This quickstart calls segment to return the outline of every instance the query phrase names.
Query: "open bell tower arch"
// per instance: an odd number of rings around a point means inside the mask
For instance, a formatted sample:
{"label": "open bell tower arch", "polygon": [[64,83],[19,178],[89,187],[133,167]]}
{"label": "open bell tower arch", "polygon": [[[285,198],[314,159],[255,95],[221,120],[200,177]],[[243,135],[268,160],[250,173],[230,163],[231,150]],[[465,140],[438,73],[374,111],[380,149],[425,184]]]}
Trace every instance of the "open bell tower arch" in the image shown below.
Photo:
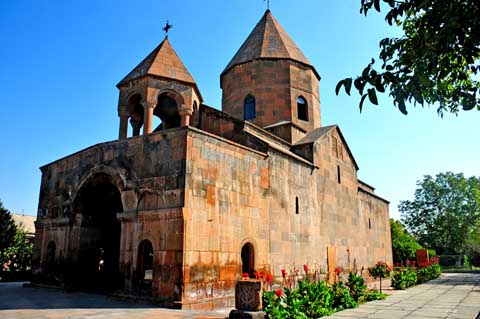
{"label": "open bell tower arch", "polygon": [[[117,84],[119,91],[118,114],[120,118],[119,139],[127,138],[129,119],[132,126],[133,136],[140,134],[140,128],[143,127],[143,134],[149,134],[154,131],[189,125],[191,116],[194,110],[194,105],[200,105],[203,101],[199,90],[193,78],[171,45],[167,36],[148,56]],[[159,117],[162,122],[157,128],[153,127],[153,116]]]}

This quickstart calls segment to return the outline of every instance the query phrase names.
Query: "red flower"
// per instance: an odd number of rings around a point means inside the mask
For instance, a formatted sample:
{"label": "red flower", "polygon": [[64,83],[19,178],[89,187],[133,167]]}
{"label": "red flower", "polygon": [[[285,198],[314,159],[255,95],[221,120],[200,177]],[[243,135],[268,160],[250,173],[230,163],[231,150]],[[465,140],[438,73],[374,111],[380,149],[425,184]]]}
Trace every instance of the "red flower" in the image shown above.
{"label": "red flower", "polygon": [[416,262],[414,261],[412,261],[411,264],[412,267],[415,267]]}
{"label": "red flower", "polygon": [[269,273],[267,274],[266,275],[266,281],[269,285],[270,284],[272,283],[273,275]]}
{"label": "red flower", "polygon": [[287,271],[285,269],[281,269],[282,277],[285,278],[287,274]]}
{"label": "red flower", "polygon": [[341,272],[341,268],[338,266],[337,266],[334,271],[336,272],[334,273],[338,276]]}
{"label": "red flower", "polygon": [[304,263],[303,268],[306,274],[308,274],[309,269],[307,264],[305,264]]}
{"label": "red flower", "polygon": [[278,298],[282,297],[283,293],[283,290],[281,289],[277,289],[275,292]]}
{"label": "red flower", "polygon": [[439,257],[438,256],[434,256],[433,259],[434,264],[439,264]]}

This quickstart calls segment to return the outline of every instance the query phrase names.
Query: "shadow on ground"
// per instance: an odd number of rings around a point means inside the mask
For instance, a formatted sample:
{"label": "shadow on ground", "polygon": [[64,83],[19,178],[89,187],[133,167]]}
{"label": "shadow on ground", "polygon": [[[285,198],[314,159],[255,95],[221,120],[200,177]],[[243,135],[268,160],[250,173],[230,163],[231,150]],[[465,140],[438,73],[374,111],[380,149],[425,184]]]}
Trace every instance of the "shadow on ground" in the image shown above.
{"label": "shadow on ground", "polygon": [[118,300],[105,295],[81,293],[67,293],[61,290],[30,287],[23,287],[24,283],[18,282],[12,283],[0,283],[0,310],[25,309],[88,309],[95,308],[99,309],[122,308],[140,308],[144,309],[149,308],[160,308],[151,304],[142,304]]}

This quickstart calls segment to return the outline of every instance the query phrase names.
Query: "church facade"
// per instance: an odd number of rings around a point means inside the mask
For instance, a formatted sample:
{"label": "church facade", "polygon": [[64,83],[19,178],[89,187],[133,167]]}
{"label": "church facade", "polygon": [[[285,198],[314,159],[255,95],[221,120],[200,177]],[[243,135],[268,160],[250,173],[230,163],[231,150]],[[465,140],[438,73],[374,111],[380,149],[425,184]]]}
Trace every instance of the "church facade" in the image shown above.
{"label": "church facade", "polygon": [[[280,281],[282,269],[302,268],[303,263],[332,272],[333,265],[347,268],[353,261],[358,268],[372,266],[377,260],[392,261],[388,202],[375,194],[374,188],[357,179],[358,166],[338,125],[322,126],[320,109],[319,74],[268,9],[220,76],[222,92],[222,111],[206,105],[193,78],[170,44],[168,37],[119,83],[119,139],[95,145],[41,167],[42,175],[33,262],[37,280],[64,285],[73,289],[96,290],[149,298],[188,309],[210,309],[232,305],[235,284],[245,272],[263,271],[271,273]],[[153,127],[153,117],[160,117],[161,125]]]}

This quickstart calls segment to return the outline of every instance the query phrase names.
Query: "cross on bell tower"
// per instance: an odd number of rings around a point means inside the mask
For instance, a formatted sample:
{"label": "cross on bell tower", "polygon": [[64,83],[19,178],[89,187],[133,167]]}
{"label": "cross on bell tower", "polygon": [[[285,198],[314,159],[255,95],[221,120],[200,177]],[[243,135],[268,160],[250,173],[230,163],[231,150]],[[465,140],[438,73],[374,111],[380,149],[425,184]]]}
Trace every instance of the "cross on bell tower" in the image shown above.
{"label": "cross on bell tower", "polygon": [[167,38],[169,30],[174,26],[170,24],[169,23],[168,19],[166,22],[166,25],[161,29],[165,31],[165,35]]}

